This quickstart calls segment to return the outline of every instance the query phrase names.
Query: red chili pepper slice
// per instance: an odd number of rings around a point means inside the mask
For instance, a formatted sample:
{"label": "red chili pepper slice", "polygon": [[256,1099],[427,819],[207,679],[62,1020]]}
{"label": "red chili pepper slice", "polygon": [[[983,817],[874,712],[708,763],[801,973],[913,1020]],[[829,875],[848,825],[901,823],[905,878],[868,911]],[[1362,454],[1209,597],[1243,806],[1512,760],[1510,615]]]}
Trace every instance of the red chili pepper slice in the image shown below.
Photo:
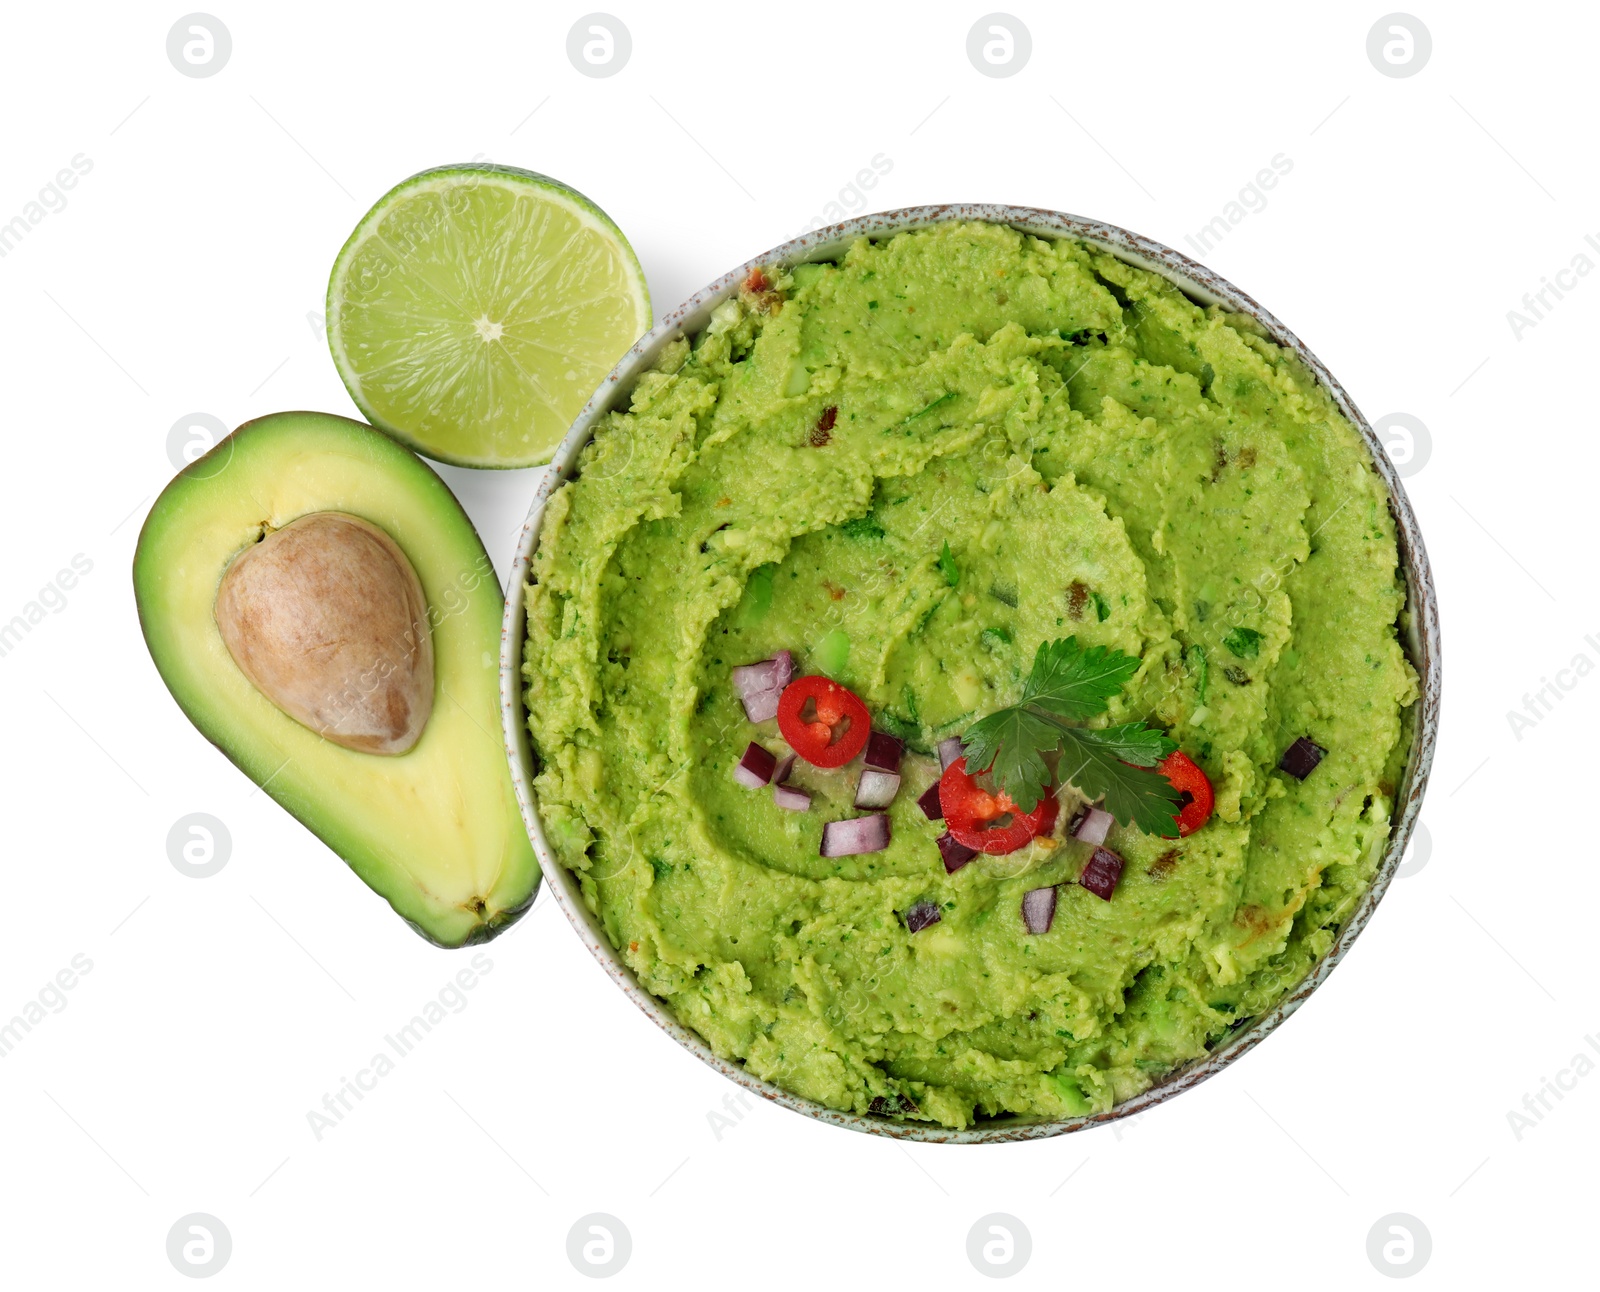
{"label": "red chili pepper slice", "polygon": [[[948,832],[962,845],[989,855],[1004,855],[1017,850],[1034,838],[1047,833],[1055,823],[1059,805],[1053,794],[1043,797],[1032,812],[1023,814],[1005,792],[990,794],[966,770],[966,758],[958,757],[944,772],[939,783],[939,799]],[[1012,819],[1006,826],[990,824],[1007,815]]]}
{"label": "red chili pepper slice", "polygon": [[840,768],[863,750],[871,733],[870,714],[861,700],[850,691],[827,677],[814,675],[799,678],[790,683],[780,697],[777,718],[780,732],[799,756],[813,765],[824,768]]}
{"label": "red chili pepper slice", "polygon": [[1206,774],[1181,751],[1174,751],[1156,767],[1175,789],[1190,796],[1176,818],[1179,837],[1185,837],[1194,833],[1203,826],[1212,814],[1214,807],[1214,789]]}

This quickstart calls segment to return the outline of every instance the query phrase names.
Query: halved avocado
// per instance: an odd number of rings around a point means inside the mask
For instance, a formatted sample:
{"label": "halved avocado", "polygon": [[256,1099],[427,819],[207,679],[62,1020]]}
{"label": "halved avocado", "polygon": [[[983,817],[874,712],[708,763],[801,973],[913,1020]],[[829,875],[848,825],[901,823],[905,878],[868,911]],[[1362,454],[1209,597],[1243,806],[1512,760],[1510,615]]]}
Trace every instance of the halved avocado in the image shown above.
{"label": "halved avocado", "polygon": [[[143,527],[133,564],[135,594],[145,638],[159,672],[190,721],[257,784],[317,835],[424,937],[447,948],[487,941],[531,906],[540,873],[520,817],[502,745],[499,711],[498,651],[503,600],[497,577],[471,521],[439,477],[410,451],[363,424],[333,415],[290,411],[248,422],[178,474],[158,498]],[[281,709],[242,671],[217,624],[219,588],[233,561],[298,519],[321,514],[379,530],[373,552],[386,535],[412,567],[426,602],[434,694],[419,737],[401,753],[363,752],[329,738]],[[338,597],[342,583],[324,580],[321,596]]]}

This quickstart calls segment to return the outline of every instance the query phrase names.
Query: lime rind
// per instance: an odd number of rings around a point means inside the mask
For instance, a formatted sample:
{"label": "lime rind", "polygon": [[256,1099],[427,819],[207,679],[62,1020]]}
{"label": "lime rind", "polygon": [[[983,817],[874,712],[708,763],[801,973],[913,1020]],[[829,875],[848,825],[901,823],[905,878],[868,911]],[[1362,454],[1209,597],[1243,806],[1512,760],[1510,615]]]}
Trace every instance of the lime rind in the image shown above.
{"label": "lime rind", "polygon": [[546,463],[585,401],[651,320],[648,290],[641,266],[621,230],[597,205],[569,185],[534,172],[484,162],[423,170],[390,190],[360,222],[337,256],[327,291],[329,351],[353,401],[372,424],[429,458],[462,466],[504,468]]}

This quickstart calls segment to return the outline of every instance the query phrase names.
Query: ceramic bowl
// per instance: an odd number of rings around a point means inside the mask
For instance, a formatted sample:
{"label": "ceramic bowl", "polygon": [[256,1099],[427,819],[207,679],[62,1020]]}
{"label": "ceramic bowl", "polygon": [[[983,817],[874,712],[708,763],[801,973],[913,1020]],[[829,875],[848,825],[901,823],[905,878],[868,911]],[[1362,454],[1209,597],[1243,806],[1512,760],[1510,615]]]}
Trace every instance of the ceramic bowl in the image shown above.
{"label": "ceramic bowl", "polygon": [[[1166,246],[1116,226],[1050,210],[991,204],[953,204],[917,207],[863,216],[795,238],[721,275],[672,312],[631,348],[576,417],[532,500],[511,573],[501,648],[501,698],[505,742],[520,809],[552,896],[607,974],[633,1002],[686,1050],[739,1085],[762,1098],[835,1126],[901,1139],[949,1143],[990,1143],[1050,1137],[1140,1113],[1196,1085],[1236,1060],[1280,1026],[1323,982],[1365,926],[1394,876],[1417,819],[1436,743],[1440,700],[1440,637],[1435,590],[1421,534],[1395,467],[1366,419],[1324,365],[1276,318],[1218,274]],[[1413,741],[1397,797],[1393,836],[1376,876],[1331,946],[1307,977],[1273,1007],[1225,1037],[1203,1057],[1176,1069],[1152,1088],[1104,1113],[1054,1120],[1009,1117],[979,1122],[964,1130],[835,1110],[759,1079],[738,1063],[718,1056],[700,1036],[676,1021],[665,1003],[642,987],[585,905],[577,881],[555,859],[539,816],[522,694],[526,580],[547,501],[565,484],[598,422],[613,409],[625,409],[631,388],[673,338],[698,333],[754,266],[836,260],[858,237],[880,238],[954,220],[1001,223],[1044,238],[1074,237],[1169,279],[1196,301],[1252,317],[1275,343],[1294,353],[1325,387],[1342,413],[1359,430],[1389,493],[1408,598],[1401,620],[1401,641],[1420,677],[1421,693]]]}

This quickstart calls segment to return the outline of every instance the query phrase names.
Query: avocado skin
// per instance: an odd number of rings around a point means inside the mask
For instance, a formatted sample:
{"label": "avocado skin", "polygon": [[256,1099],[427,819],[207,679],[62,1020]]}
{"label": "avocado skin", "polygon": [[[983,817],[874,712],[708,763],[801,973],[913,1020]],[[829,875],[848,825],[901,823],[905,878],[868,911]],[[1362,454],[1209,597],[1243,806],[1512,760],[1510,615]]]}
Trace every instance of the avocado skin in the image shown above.
{"label": "avocado skin", "polygon": [[[132,563],[139,618],[152,659],[183,713],[214,746],[336,853],[424,939],[445,949],[481,944],[502,933],[532,906],[541,875],[518,810],[500,737],[498,654],[503,595],[480,538],[445,483],[417,455],[361,422],[320,412],[284,412],[249,421],[178,473],[150,508]],[[325,510],[350,512],[385,530],[406,551],[428,596],[437,661],[435,710],[415,748],[398,757],[360,753],[324,740],[279,710],[247,680],[229,655],[212,616],[216,589],[229,562],[249,544],[303,514]]]}

